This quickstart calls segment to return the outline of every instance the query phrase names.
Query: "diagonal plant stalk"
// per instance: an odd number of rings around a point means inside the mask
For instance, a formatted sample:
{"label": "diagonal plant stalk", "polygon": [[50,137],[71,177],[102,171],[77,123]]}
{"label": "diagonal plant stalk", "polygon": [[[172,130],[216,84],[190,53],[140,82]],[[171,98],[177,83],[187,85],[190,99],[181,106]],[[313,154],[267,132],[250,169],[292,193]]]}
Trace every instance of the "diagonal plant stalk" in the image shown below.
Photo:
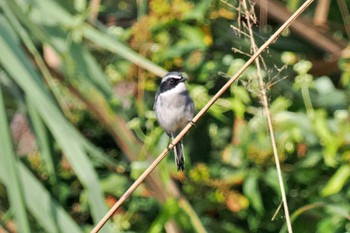
{"label": "diagonal plant stalk", "polygon": [[[136,161],[141,150],[142,150],[142,146],[127,126],[126,122],[119,116],[112,113],[106,104],[95,100],[97,98],[91,98],[91,96],[85,95],[75,86],[70,83],[67,83],[67,87],[72,94],[85,104],[91,113],[93,113],[94,117],[99,120],[114,139],[121,149],[126,155],[129,161]],[[178,200],[178,204],[183,208],[188,215],[196,231],[202,233],[207,233],[204,227],[201,223],[198,216],[192,208],[187,199],[182,196],[174,182],[171,179],[167,184],[167,188],[164,188],[164,185],[156,171],[147,177],[146,181],[152,190],[157,190],[154,194],[155,198],[161,203],[170,198],[174,198]],[[165,226],[167,232],[181,232],[174,221],[170,220]],[[51,69],[51,71],[58,80],[64,81],[64,77],[59,74],[56,70]]]}
{"label": "diagonal plant stalk", "polygon": [[[260,62],[261,57],[259,57],[255,59],[255,63],[257,70],[257,74],[259,81],[260,96],[264,110],[268,125],[273,152],[278,176],[279,185],[281,193],[282,199],[286,220],[288,232],[291,233],[293,232],[290,218],[288,204],[287,200],[284,186],[283,181],[279,158],[274,134],[274,130],[272,125],[271,112],[270,114],[268,99],[265,85],[262,74]],[[245,16],[247,24],[247,29],[248,29],[251,46],[252,52],[255,53],[257,52],[257,46],[255,42],[252,26],[251,17],[254,13],[254,9],[248,9],[247,5],[246,0],[242,0],[243,11],[245,12]]]}
{"label": "diagonal plant stalk", "polygon": [[[75,89],[72,84],[70,90],[78,96],[88,107],[91,111],[97,115],[99,120],[104,124],[121,148],[128,157],[129,161],[135,161],[139,152],[140,144],[133,135],[131,131],[127,127],[125,122],[120,118],[111,114],[112,112],[107,106],[105,102],[98,102],[103,99],[95,99],[93,100],[88,98],[84,99],[84,94],[81,90]],[[158,192],[154,192],[156,198],[161,202],[169,198],[179,197],[169,192],[163,188],[164,185],[156,174],[152,174],[147,181],[150,186],[154,190],[163,190]],[[152,71],[159,74],[159,73],[164,74],[165,72],[163,69],[155,65],[151,66],[147,60],[134,52],[128,58],[132,61],[137,61],[140,66],[145,66]],[[31,30],[39,32],[36,34],[43,35],[39,37],[42,43],[49,44],[55,48],[54,43],[46,38],[45,31],[30,21],[26,20],[22,17],[17,17],[23,20],[20,22],[27,26]],[[92,35],[92,38],[98,41],[103,40],[105,41],[109,36],[102,33],[88,25],[85,26],[89,28],[89,35]],[[36,57],[37,52],[34,47],[34,50],[29,49],[33,56],[34,62],[41,71],[44,66],[44,71],[47,69],[46,64]],[[114,50],[120,50],[126,54],[128,53],[128,48],[111,39],[108,42]],[[170,220],[165,226],[168,232],[180,232],[180,231],[175,222]],[[12,4],[13,9],[12,10],[18,14],[24,16],[16,4]],[[172,190],[176,189],[175,184],[171,181],[168,186],[173,186]],[[48,72],[42,74],[51,76],[52,70]],[[199,217],[192,215],[193,220]],[[25,43],[26,46],[30,46],[30,43]],[[44,3],[48,4],[51,2],[47,1]],[[103,205],[96,204],[97,207]],[[65,80],[62,77],[61,80]]]}
{"label": "diagonal plant stalk", "polygon": [[179,134],[169,145],[152,163],[140,176],[129,188],[120,198],[106,214],[94,228],[90,233],[95,233],[99,231],[104,225],[119,208],[131,195],[136,189],[149,175],[174,147],[185,135],[192,127],[208,110],[228,88],[233,84],[248,67],[250,65],[255,61],[268,46],[272,44],[285,29],[290,26],[293,21],[314,1],[312,0],[308,0],[288,19],[287,19],[285,23],[263,44],[251,57],[241,68],[212,98],[199,112],[192,120]]}

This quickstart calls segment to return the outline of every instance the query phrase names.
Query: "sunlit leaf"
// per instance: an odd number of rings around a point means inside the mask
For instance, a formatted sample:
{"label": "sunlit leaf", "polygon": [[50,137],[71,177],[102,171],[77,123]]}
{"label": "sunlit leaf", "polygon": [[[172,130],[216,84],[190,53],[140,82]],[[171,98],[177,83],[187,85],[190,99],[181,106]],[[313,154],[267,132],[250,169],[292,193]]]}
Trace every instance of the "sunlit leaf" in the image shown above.
{"label": "sunlit leaf", "polygon": [[258,181],[259,181],[257,176],[255,175],[250,175],[249,177],[248,175],[244,181],[243,190],[243,191],[246,197],[247,196],[252,207],[260,214],[261,214],[264,212],[264,208],[261,195],[260,194],[260,190]]}
{"label": "sunlit leaf", "polygon": [[350,177],[350,165],[342,165],[331,178],[323,189],[322,191],[322,195],[325,196],[327,196],[335,194],[339,192],[344,186]]}

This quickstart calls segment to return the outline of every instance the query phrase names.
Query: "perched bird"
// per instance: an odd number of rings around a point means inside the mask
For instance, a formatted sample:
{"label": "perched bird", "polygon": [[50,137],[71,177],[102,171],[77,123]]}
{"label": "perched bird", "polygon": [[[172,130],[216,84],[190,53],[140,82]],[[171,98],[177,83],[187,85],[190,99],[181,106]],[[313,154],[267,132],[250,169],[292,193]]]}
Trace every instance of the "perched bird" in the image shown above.
{"label": "perched bird", "polygon": [[[162,79],[158,90],[155,97],[154,109],[156,113],[156,116],[160,125],[173,140],[187,124],[192,121],[194,113],[194,104],[187,90],[184,81],[187,79],[179,72],[168,72]],[[184,170],[184,153],[183,144],[181,140],[180,142],[176,144],[174,148],[175,160],[177,166],[177,170]]]}

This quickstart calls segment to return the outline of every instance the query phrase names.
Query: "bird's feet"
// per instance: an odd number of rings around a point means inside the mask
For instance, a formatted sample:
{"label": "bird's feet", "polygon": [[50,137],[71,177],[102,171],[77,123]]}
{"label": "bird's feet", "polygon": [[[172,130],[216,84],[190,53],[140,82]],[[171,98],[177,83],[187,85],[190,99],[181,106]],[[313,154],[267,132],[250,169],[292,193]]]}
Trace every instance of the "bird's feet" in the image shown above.
{"label": "bird's feet", "polygon": [[192,126],[196,126],[194,121],[191,119],[192,120],[188,120],[188,123],[192,125]]}

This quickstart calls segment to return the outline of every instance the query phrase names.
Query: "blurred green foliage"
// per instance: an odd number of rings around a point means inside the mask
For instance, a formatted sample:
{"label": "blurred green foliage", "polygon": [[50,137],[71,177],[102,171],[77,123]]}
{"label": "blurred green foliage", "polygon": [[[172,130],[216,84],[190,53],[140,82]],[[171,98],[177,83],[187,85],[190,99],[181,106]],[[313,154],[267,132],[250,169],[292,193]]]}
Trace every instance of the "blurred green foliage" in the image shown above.
{"label": "blurred green foliage", "polygon": [[[1,113],[0,168],[0,228],[10,232],[88,232],[167,145],[167,137],[158,126],[152,109],[155,92],[160,81],[154,77],[164,74],[165,70],[185,71],[189,78],[188,86],[198,111],[246,61],[250,52],[250,40],[233,28],[245,29],[238,1],[202,0],[145,1],[107,0],[101,2],[97,21],[89,18],[93,1],[15,0],[3,0],[0,4],[0,109]],[[270,221],[281,201],[276,170],[265,117],[260,102],[260,93],[255,66],[250,66],[233,86],[210,109],[185,138],[186,166],[184,173],[177,172],[171,155],[157,167],[152,181],[141,185],[112,218],[103,232],[164,232],[167,224],[172,221],[184,232],[200,232],[203,226],[207,232],[285,232],[285,218],[282,210]],[[350,232],[350,107],[350,55],[347,47],[338,59],[337,72],[315,75],[312,63],[327,64],[328,55],[320,50],[315,51],[306,41],[301,41],[292,33],[286,33],[264,53],[264,80],[269,94],[270,108],[293,224],[294,232]],[[336,1],[331,1],[329,32],[346,40],[346,34]],[[254,30],[258,45],[276,29],[275,22],[269,20],[267,25],[255,25]],[[286,8],[294,12],[303,1],[288,0],[283,2]],[[171,194],[169,183],[174,181],[182,197]],[[315,5],[307,10],[308,16],[315,11]],[[154,185],[159,180],[162,186]]]}

